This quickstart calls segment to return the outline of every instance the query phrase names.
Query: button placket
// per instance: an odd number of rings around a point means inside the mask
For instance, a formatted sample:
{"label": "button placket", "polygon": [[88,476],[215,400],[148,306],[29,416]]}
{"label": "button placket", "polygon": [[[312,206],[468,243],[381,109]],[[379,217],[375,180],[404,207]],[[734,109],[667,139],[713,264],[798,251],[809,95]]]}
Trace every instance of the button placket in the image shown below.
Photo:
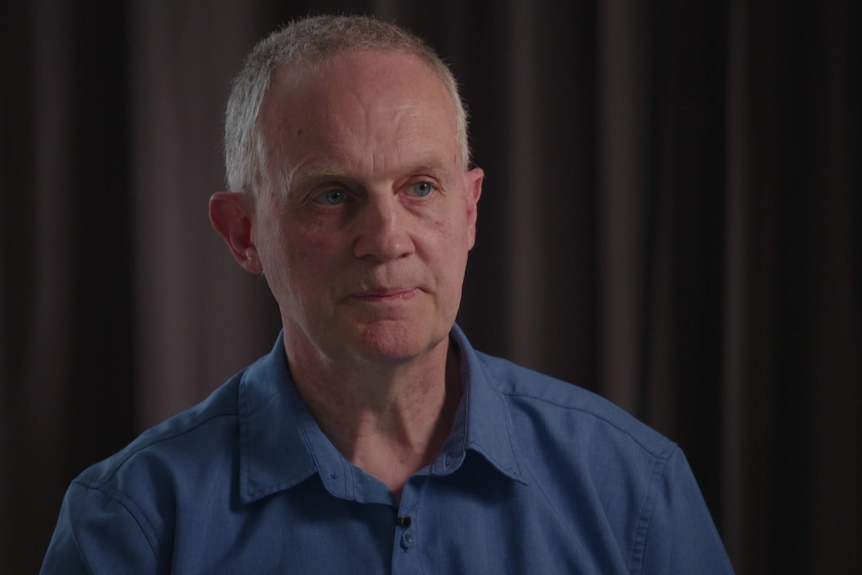
{"label": "button placket", "polygon": [[412,514],[397,518],[397,524],[401,531],[400,544],[403,550],[409,549],[416,541],[415,529],[412,527],[413,523],[413,518]]}

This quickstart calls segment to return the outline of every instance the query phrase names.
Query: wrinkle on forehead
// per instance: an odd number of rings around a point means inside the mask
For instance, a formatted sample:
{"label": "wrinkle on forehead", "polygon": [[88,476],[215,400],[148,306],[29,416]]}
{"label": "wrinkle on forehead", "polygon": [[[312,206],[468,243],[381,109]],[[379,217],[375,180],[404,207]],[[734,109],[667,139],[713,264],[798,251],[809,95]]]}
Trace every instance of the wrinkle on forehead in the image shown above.
{"label": "wrinkle on forehead", "polygon": [[[397,66],[389,66],[390,62],[351,61],[352,55],[337,59],[322,69],[278,70],[265,105],[265,120],[272,162],[280,167],[281,184],[287,186],[304,173],[353,171],[381,174],[392,168],[389,164],[414,163],[417,157],[443,156],[430,161],[440,163],[457,158],[458,137],[455,106],[441,81],[421,60],[397,54],[378,55],[385,60],[387,56],[401,59]],[[417,68],[405,67],[406,62],[412,62]],[[424,73],[414,73],[420,68]]]}

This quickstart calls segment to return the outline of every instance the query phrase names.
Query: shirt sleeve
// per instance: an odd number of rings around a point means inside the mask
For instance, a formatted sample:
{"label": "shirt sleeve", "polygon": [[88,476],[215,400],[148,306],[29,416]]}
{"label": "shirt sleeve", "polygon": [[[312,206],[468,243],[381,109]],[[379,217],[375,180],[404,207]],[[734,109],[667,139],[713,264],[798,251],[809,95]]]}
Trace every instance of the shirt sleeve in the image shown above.
{"label": "shirt sleeve", "polygon": [[69,488],[64,498],[56,528],[43,561],[40,574],[47,575],[61,574],[65,575],[152,574],[161,573],[155,550],[155,538],[139,510],[132,501],[118,493],[113,493],[98,484],[86,484],[76,481]]}
{"label": "shirt sleeve", "polygon": [[640,569],[635,568],[631,572],[646,575],[690,574],[711,575],[734,574],[729,558],[689,465],[682,451],[677,448],[668,460],[664,472],[653,487],[655,491],[652,509],[644,518],[645,529],[643,535],[640,557],[641,561]]}

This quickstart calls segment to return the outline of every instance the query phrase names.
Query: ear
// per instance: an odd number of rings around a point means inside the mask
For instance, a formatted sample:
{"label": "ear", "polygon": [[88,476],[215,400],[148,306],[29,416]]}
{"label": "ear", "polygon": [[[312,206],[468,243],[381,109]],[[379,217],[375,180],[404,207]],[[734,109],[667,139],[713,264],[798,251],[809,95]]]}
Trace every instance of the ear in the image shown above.
{"label": "ear", "polygon": [[234,257],[243,268],[252,273],[259,274],[263,271],[259,256],[252,235],[253,212],[254,204],[253,199],[245,192],[223,192],[215,192],[211,197],[209,203],[209,215],[212,226],[225,241]]}
{"label": "ear", "polygon": [[474,247],[476,239],[477,204],[481,195],[484,176],[483,170],[479,167],[475,167],[464,174],[464,179],[465,199],[467,210],[468,238],[468,250]]}

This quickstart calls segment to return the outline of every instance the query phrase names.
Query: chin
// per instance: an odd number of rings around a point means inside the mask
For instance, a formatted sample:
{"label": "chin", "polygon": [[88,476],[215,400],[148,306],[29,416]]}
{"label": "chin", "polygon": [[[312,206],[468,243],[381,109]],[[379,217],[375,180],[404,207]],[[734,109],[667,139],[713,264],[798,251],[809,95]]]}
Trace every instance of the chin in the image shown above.
{"label": "chin", "polygon": [[359,335],[359,340],[356,344],[355,353],[369,361],[402,362],[417,358],[434,350],[448,337],[448,330],[438,329],[420,328],[410,322],[380,321],[363,327]]}

